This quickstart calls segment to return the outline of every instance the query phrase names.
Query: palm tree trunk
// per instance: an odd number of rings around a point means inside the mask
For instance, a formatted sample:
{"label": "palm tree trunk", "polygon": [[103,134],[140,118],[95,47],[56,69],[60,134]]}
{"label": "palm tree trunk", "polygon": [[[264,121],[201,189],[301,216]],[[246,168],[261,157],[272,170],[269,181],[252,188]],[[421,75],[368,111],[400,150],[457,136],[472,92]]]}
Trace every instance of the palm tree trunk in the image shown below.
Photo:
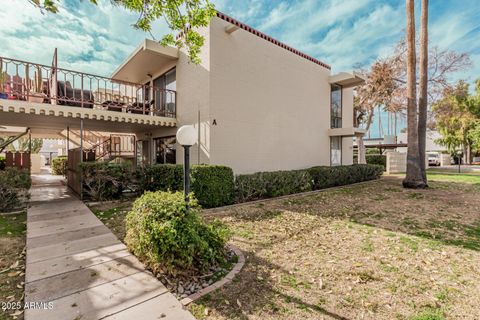
{"label": "palm tree trunk", "polygon": [[419,100],[418,139],[420,166],[423,180],[427,185],[426,166],[426,134],[427,118],[428,96],[427,92],[428,88],[428,0],[422,0],[422,4],[420,44],[420,77]]}
{"label": "palm tree trunk", "polygon": [[407,163],[406,176],[402,183],[405,188],[422,188],[426,185],[423,180],[419,161],[418,134],[417,108],[416,93],[416,59],[415,36],[414,0],[406,0],[407,28],[407,97],[408,140]]}

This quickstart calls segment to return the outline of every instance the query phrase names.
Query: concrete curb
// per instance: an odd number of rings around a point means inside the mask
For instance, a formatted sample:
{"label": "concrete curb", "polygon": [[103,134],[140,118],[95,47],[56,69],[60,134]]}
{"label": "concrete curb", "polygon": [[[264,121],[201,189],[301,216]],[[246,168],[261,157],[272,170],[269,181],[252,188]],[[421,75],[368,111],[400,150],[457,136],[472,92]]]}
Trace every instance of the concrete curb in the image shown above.
{"label": "concrete curb", "polygon": [[238,261],[234,267],[225,277],[209,286],[204,288],[199,291],[184,298],[179,301],[185,306],[218,289],[227,284],[231,282],[236,275],[240,272],[243,267],[245,262],[245,258],[243,254],[236,246],[229,244],[228,246],[233,250],[235,254],[238,258]]}

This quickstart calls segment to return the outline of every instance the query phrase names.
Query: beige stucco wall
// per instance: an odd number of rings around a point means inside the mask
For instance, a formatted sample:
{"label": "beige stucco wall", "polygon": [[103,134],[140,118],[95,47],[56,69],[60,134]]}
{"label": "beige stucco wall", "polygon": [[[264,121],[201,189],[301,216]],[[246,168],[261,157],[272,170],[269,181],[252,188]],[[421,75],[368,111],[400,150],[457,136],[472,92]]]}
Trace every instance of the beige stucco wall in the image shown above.
{"label": "beige stucco wall", "polygon": [[[177,65],[177,127],[188,124],[198,125],[198,115],[200,111],[200,160],[198,160],[198,147],[194,146],[191,151],[191,163],[207,163],[231,166],[237,174],[264,171],[299,169],[319,165],[330,165],[330,138],[327,131],[330,127],[330,97],[329,70],[241,29],[229,34],[224,29],[231,24],[214,17],[209,27],[201,30],[206,39],[201,55],[201,65],[191,64],[182,50]],[[343,127],[353,127],[353,89],[343,89]],[[351,164],[353,156],[353,139],[345,136],[342,140],[342,164]],[[162,128],[151,132],[152,138],[175,134],[175,128]],[[183,149],[177,145],[177,163],[183,163]],[[153,79],[172,67],[168,67],[154,74]],[[148,137],[142,131],[136,138]]]}
{"label": "beige stucco wall", "polygon": [[330,99],[329,70],[277,46],[241,29],[229,34],[224,31],[228,23],[219,19],[214,19],[211,24],[211,72],[210,85],[211,121],[215,120],[217,125],[211,125],[211,163],[226,165],[232,167],[236,173],[243,173],[304,168],[316,165],[329,165],[329,138],[326,132],[330,123],[329,103]]}
{"label": "beige stucco wall", "polygon": [[[190,62],[188,56],[181,50],[177,66],[177,111],[178,127],[185,125],[195,125],[198,129],[199,112],[200,114],[200,125],[201,129],[200,136],[200,145],[197,144],[191,148],[191,164],[211,164],[211,153],[210,149],[211,143],[209,131],[210,107],[210,69],[211,57],[209,49],[211,45],[209,28],[203,28],[199,31],[205,38],[205,43],[200,55],[201,62],[198,66]],[[177,163],[183,163],[183,149],[177,146]]]}

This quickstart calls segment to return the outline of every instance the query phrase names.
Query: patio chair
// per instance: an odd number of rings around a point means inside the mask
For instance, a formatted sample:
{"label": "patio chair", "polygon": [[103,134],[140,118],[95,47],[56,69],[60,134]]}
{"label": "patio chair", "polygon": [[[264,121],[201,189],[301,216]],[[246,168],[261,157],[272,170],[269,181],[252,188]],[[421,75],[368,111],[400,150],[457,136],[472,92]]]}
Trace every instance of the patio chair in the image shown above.
{"label": "patio chair", "polygon": [[135,102],[131,104],[127,107],[127,112],[135,114],[150,114],[151,108],[151,107],[155,105],[155,101],[153,100],[149,101],[151,102],[145,101],[144,103],[140,102]]}
{"label": "patio chair", "polygon": [[[69,81],[57,81],[57,104],[78,107],[82,107],[82,90],[80,89],[72,88],[72,87]],[[91,90],[83,90],[83,108],[93,108],[94,102],[94,96]]]}

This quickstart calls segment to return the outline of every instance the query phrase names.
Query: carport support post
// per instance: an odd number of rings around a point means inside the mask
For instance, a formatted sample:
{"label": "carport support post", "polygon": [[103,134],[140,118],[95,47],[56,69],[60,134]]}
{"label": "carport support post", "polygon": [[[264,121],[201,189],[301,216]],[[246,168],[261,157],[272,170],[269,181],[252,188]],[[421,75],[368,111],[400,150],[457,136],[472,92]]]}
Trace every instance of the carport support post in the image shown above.
{"label": "carport support post", "polygon": [[66,149],[66,154],[68,158],[69,144],[69,126],[67,126],[67,134]]}
{"label": "carport support post", "polygon": [[[79,163],[82,164],[83,162],[83,152],[84,154],[83,145],[83,119],[80,119],[80,159]],[[80,199],[83,199],[83,176],[80,168],[79,172],[80,176]]]}
{"label": "carport support post", "polygon": [[29,172],[31,175],[31,169],[32,163],[31,158],[32,146],[31,133],[31,129],[28,129],[29,135],[29,159],[30,157],[29,166]]}

